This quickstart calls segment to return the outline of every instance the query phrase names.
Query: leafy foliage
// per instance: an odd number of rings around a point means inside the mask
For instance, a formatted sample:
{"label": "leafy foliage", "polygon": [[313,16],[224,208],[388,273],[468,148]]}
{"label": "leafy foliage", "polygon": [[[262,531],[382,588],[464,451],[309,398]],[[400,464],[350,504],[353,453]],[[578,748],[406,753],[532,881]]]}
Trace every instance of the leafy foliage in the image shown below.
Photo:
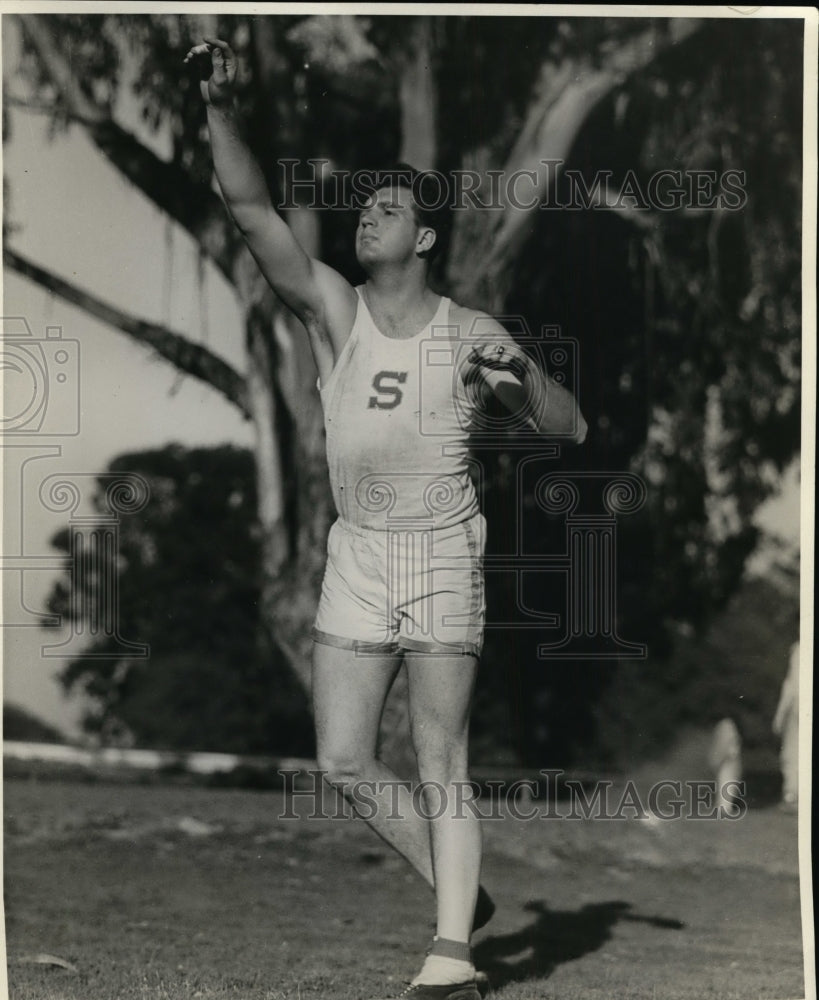
{"label": "leafy foliage", "polygon": [[[187,450],[174,444],[159,451],[122,455],[111,463],[109,471],[138,473],[149,483],[151,500],[142,512],[122,520],[117,570],[120,583],[120,633],[151,645],[149,659],[117,657],[100,661],[93,656],[112,650],[111,640],[99,637],[83,655],[66,665],[60,677],[66,690],[82,689],[94,704],[86,726],[109,739],[135,740],[139,745],[175,749],[216,749],[238,752],[307,752],[310,728],[302,692],[289,675],[280,653],[261,644],[258,616],[260,557],[255,517],[255,492],[252,457],[245,451],[229,447]],[[57,583],[49,603],[53,612],[70,614],[70,580]],[[52,542],[58,549],[68,550],[68,532],[59,533]],[[83,580],[89,590],[99,585],[95,579]],[[90,600],[74,607],[92,607],[93,594]]]}

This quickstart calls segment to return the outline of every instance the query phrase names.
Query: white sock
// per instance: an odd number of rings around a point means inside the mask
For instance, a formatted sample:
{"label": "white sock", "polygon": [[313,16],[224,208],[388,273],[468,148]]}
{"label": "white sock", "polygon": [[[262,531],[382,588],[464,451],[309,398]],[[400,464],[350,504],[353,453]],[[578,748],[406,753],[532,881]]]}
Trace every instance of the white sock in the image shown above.
{"label": "white sock", "polygon": [[421,970],[411,984],[416,985],[442,985],[457,984],[475,979],[476,973],[474,964],[470,962],[436,955],[428,955]]}

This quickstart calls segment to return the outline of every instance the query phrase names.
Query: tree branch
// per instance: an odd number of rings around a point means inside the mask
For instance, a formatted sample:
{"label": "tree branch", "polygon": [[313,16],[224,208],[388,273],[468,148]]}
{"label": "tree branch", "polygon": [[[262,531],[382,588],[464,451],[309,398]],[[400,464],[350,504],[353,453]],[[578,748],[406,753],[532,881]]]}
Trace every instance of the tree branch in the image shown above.
{"label": "tree branch", "polygon": [[128,314],[31,261],[10,248],[4,247],[3,258],[6,266],[82,309],[91,315],[125,333],[137,341],[150,347],[180,370],[207,383],[238,408],[245,418],[250,418],[246,381],[233,367],[206,348],[161,325],[142,320]]}
{"label": "tree branch", "polygon": [[[654,231],[660,227],[669,213],[665,213],[643,209],[625,203],[623,195],[611,185],[607,183],[594,191],[588,207],[594,210],[607,210],[644,232]],[[687,206],[681,206],[673,210],[673,218],[699,219],[724,215],[725,209],[721,207],[707,208],[699,208]]]}
{"label": "tree branch", "polygon": [[231,233],[222,201],[209,185],[195,180],[179,165],[162,160],[112,118],[108,109],[97,104],[85,94],[72,72],[70,63],[57,46],[48,22],[40,15],[28,15],[17,18],[26,37],[35,50],[43,68],[61,95],[70,119],[82,124],[97,147],[122,174],[158,206],[188,231],[228,278],[232,281],[233,246],[226,234]]}
{"label": "tree branch", "polygon": [[[22,96],[9,93],[7,87],[4,92],[4,99],[6,104],[11,107],[20,107],[31,113],[48,115],[53,118],[57,112],[57,105],[52,101],[36,101]],[[82,120],[74,116],[70,116],[72,121],[73,120],[83,124]]]}
{"label": "tree branch", "polygon": [[[554,181],[558,171],[545,171],[540,164],[541,160],[564,162],[568,159],[574,141],[593,108],[607,95],[630,76],[653,62],[665,48],[658,45],[656,31],[649,29],[612,50],[601,69],[591,70],[577,65],[563,68],[571,74],[568,79],[561,78],[555,87],[549,78],[551,67],[544,67],[540,97],[531,107],[520,136],[503,168],[507,177],[524,168],[534,169],[537,178],[533,200],[542,201],[549,183]],[[508,205],[494,243],[492,258],[496,260],[515,250],[524,234],[528,218],[537,207],[516,208]],[[681,18],[673,24],[669,45],[677,45],[700,29],[700,21]]]}
{"label": "tree branch", "polygon": [[[455,284],[464,300],[479,302],[487,298],[486,289],[500,288],[502,274],[528,235],[539,207],[569,156],[578,134],[594,108],[618,86],[653,62],[668,49],[684,42],[701,29],[702,21],[687,19],[674,19],[669,23],[667,38],[661,40],[653,27],[602,52],[602,65],[595,68],[572,59],[558,66],[548,62],[542,70],[521,131],[503,167],[505,181],[528,171],[527,183],[518,191],[502,186],[501,195],[507,195],[502,212],[495,214],[481,238],[473,242],[463,261],[453,262]],[[509,194],[526,197],[516,204],[510,203]],[[543,161],[552,163],[551,170],[545,167]]]}

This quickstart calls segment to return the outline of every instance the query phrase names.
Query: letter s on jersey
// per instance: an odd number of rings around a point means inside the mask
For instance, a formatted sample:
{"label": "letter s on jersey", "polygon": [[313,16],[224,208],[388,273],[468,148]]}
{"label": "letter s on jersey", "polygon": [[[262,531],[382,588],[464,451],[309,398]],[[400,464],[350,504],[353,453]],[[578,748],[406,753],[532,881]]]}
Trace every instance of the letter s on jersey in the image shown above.
{"label": "letter s on jersey", "polygon": [[368,408],[389,409],[397,408],[403,397],[401,389],[396,385],[391,383],[405,384],[408,372],[380,371],[373,377],[372,386],[378,395],[369,397]]}

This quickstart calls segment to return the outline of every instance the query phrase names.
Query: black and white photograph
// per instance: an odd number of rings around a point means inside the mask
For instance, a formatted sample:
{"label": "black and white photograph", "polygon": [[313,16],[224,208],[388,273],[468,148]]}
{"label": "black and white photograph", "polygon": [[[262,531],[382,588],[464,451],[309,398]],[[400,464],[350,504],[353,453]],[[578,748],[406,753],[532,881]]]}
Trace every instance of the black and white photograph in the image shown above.
{"label": "black and white photograph", "polygon": [[2,452],[3,914],[0,998],[41,1000],[816,1000],[811,818],[812,809],[818,18],[816,8],[432,4],[2,3]]}

